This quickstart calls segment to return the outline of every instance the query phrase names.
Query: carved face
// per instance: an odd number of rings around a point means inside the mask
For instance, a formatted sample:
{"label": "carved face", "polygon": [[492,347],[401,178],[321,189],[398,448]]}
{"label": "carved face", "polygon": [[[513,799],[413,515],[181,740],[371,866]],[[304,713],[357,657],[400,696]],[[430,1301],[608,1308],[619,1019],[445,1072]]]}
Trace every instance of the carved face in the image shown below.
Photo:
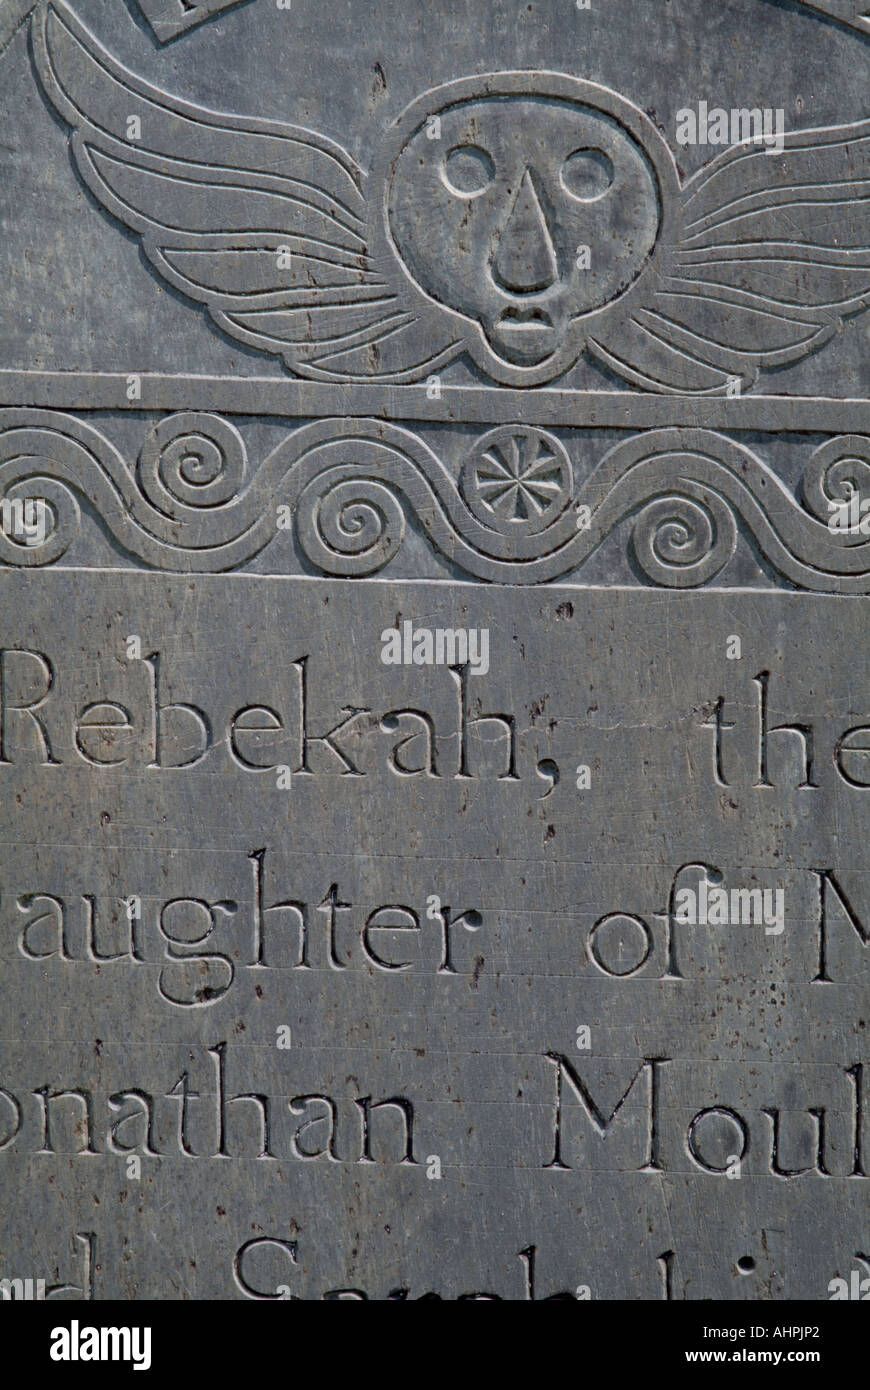
{"label": "carved face", "polygon": [[395,159],[387,196],[387,214],[392,241],[409,274],[425,293],[448,309],[478,324],[495,359],[514,367],[538,366],[554,356],[575,357],[584,343],[586,317],[612,302],[631,286],[647,262],[658,235],[660,195],[656,173],[647,153],[616,117],[585,102],[557,96],[508,92],[455,101],[433,112],[416,125]]}
{"label": "carved face", "polygon": [[389,227],[397,250],[414,280],[433,300],[478,323],[495,357],[514,366],[537,366],[577,339],[579,322],[626,291],[642,270],[656,241],[660,218],[656,173],[641,146],[614,117],[588,104],[562,97],[510,94],[454,102],[429,115],[410,135],[396,159],[388,195]]}

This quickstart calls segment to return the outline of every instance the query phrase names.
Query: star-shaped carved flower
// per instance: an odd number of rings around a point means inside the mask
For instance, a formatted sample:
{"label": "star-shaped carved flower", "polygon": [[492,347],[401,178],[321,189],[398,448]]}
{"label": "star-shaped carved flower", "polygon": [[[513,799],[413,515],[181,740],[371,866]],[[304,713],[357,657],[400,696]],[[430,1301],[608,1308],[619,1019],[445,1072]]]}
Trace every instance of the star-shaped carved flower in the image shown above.
{"label": "star-shaped carved flower", "polygon": [[470,508],[480,520],[498,529],[536,531],[544,528],[565,506],[571,495],[572,485],[571,466],[563,447],[554,437],[541,430],[509,426],[492,431],[477,443],[465,466],[462,482],[463,493]]}

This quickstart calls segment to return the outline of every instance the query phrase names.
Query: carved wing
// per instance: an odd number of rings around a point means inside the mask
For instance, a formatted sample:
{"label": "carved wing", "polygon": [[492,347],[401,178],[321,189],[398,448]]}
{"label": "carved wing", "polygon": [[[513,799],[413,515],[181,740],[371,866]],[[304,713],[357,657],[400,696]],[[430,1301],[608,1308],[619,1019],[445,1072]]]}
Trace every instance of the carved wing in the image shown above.
{"label": "carved wing", "polygon": [[787,134],[782,152],[770,153],[746,142],[726,150],[689,181],[683,191],[677,243],[666,252],[663,271],[644,305],[590,340],[590,347],[613,370],[645,389],[715,393],[732,377],[750,385],[760,370],[798,360],[827,340],[845,317],[870,304],[870,121],[854,125]]}
{"label": "carved wing", "polygon": [[159,274],[186,296],[204,305],[215,323],[234,339],[283,358],[287,366],[303,375],[328,380],[359,378],[393,382],[417,379],[450,358],[457,351],[440,317],[426,315],[386,280],[366,248],[367,209],[363,171],[344,149],[324,136],[298,126],[217,113],[173,98],[129,73],[108,54],[61,0],[44,0],[34,22],[34,47],[41,81],[51,101],[73,130],[72,149],[80,173],[99,202],[140,236],[144,252]]}

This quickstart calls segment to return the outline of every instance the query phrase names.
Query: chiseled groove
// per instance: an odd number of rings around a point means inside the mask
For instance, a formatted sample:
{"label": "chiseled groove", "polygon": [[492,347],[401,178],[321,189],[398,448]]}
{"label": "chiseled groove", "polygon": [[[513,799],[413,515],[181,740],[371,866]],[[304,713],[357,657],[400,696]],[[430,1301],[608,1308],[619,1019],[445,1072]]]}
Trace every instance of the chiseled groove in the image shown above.
{"label": "chiseled groove", "polygon": [[[635,436],[613,446],[575,494],[574,505],[589,505],[592,524],[577,532],[575,507],[570,504],[538,535],[515,538],[484,526],[471,514],[443,463],[415,434],[380,420],[323,420],[299,427],[272,451],[243,492],[212,508],[190,507],[173,496],[170,516],[145,494],[153,485],[136,477],[115,448],[91,426],[61,414],[12,410],[0,414],[4,463],[0,464],[0,487],[26,477],[51,477],[89,501],[125,548],[155,569],[223,573],[247,562],[275,537],[274,511],[278,503],[295,507],[322,473],[328,489],[340,473],[342,483],[373,482],[399,491],[436,548],[476,578],[512,583],[543,583],[581,565],[620,523],[656,497],[714,497],[741,517],[770,563],[788,579],[805,588],[826,592],[861,593],[870,591],[870,541],[853,545],[803,508],[769,468],[748,449],[723,436],[701,429],[661,430]],[[197,433],[207,433],[208,419],[197,421]]]}

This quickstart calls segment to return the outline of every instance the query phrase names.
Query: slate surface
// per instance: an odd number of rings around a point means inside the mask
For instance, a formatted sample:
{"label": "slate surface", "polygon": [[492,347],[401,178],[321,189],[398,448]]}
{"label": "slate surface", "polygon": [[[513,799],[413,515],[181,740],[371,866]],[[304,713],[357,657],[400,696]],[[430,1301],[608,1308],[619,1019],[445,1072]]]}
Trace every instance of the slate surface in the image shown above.
{"label": "slate surface", "polygon": [[[3,129],[0,376],[0,959],[2,966],[0,1280],[43,1280],[52,1298],[829,1299],[835,1280],[870,1276],[868,1064],[870,692],[866,654],[870,477],[867,42],[860,6],[766,0],[443,5],[183,4],[0,4]],[[754,108],[773,148],[737,139]],[[830,522],[845,501],[851,530]]]}

